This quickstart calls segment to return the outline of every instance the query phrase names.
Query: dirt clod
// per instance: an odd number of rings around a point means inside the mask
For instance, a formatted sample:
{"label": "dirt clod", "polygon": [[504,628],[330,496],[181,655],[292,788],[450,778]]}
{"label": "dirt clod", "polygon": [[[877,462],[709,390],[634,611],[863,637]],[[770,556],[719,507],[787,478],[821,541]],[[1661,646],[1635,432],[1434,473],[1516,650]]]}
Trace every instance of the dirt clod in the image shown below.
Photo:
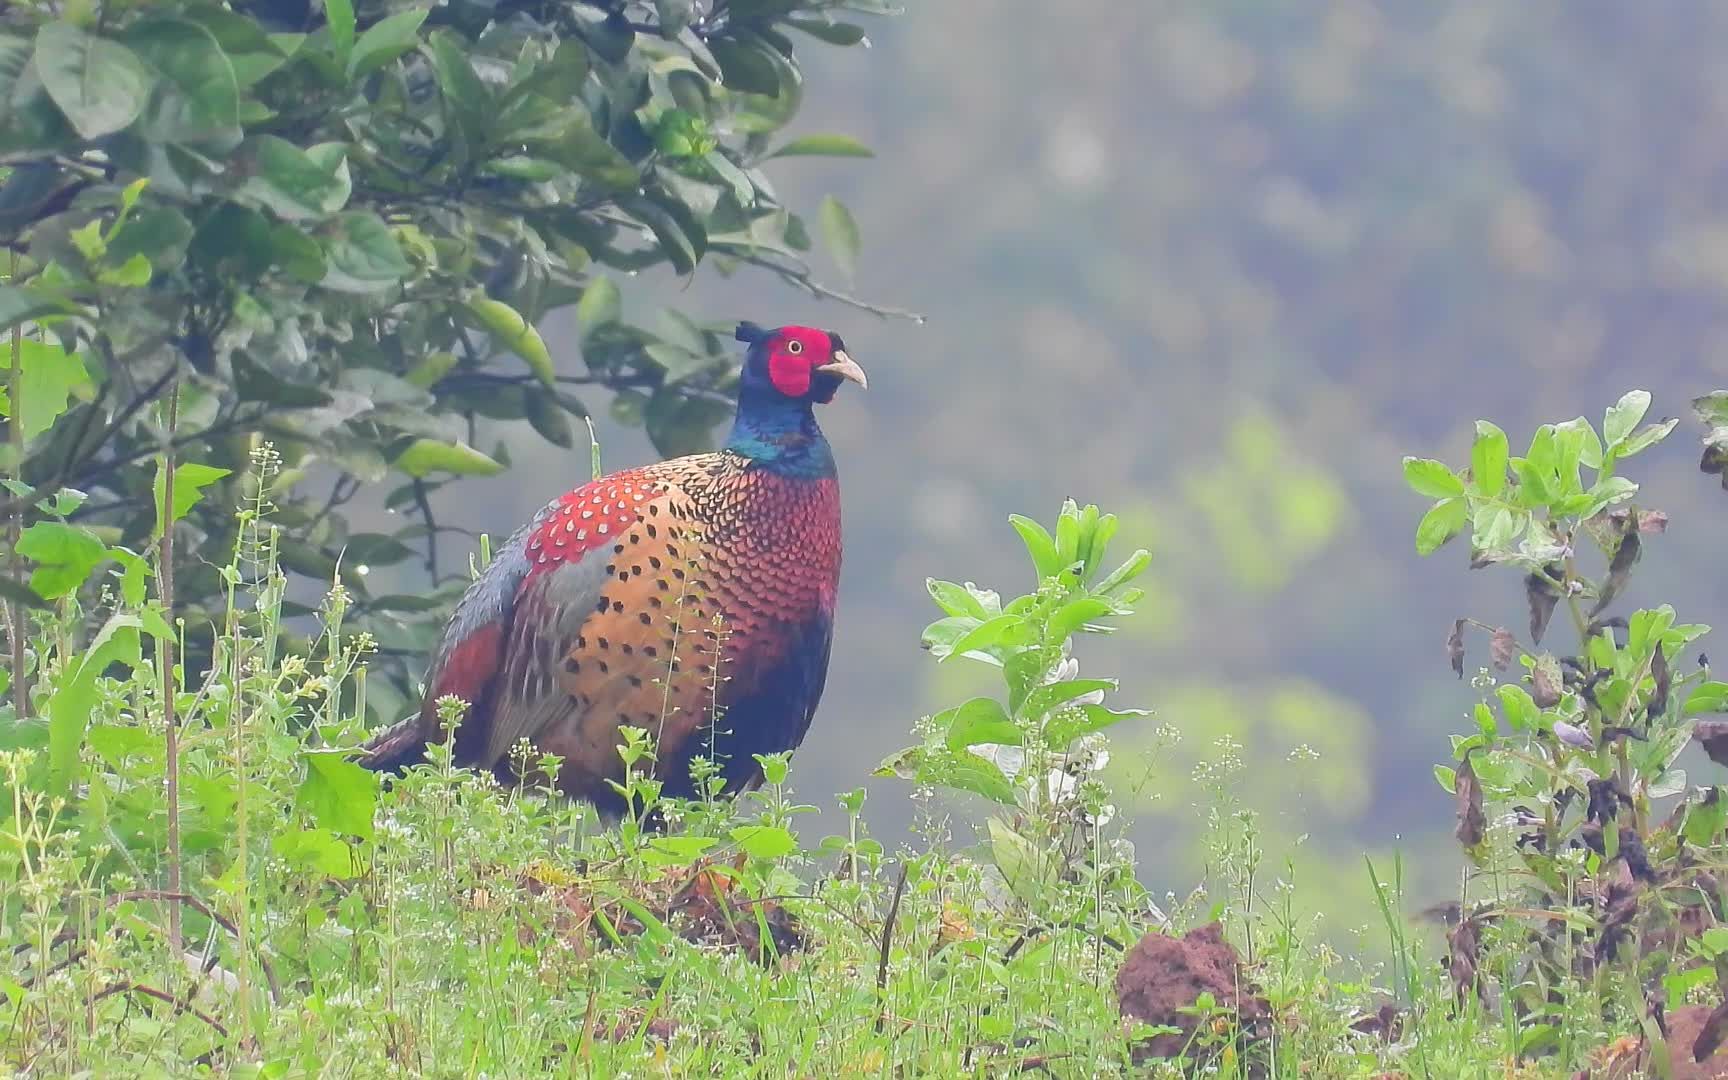
{"label": "dirt clod", "polygon": [[[1122,1016],[1179,1030],[1158,1035],[1135,1047],[1135,1059],[1172,1058],[1186,1053],[1192,1058],[1205,1056],[1207,1046],[1215,1046],[1218,1035],[1227,1034],[1239,1044],[1256,1041],[1269,1035],[1271,1009],[1244,971],[1236,949],[1224,940],[1221,925],[1216,922],[1196,929],[1179,938],[1151,931],[1132,949],[1117,974],[1116,987]],[[1194,1007],[1204,993],[1211,996],[1221,1013],[1212,1016],[1198,1015]]]}

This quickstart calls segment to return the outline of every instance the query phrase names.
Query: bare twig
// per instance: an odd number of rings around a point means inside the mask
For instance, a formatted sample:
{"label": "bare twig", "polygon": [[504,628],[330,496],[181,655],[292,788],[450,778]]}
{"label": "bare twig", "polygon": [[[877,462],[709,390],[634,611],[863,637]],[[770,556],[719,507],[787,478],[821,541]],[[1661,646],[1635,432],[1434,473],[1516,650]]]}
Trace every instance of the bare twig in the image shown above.
{"label": "bare twig", "polygon": [[432,587],[436,589],[440,581],[437,539],[439,531],[423,479],[415,478],[413,485],[415,505],[423,520],[427,529],[426,544],[426,565]]}
{"label": "bare twig", "polygon": [[134,993],[149,997],[171,1005],[177,1014],[186,1014],[191,1015],[207,1024],[225,1039],[230,1035],[225,1025],[208,1014],[162,990],[136,982],[120,982],[112,985],[96,993],[91,999],[93,1003],[120,993]]}
{"label": "bare twig", "polygon": [[894,926],[897,919],[898,911],[907,883],[909,865],[903,861],[900,868],[893,895],[881,934],[879,960],[876,983],[879,1009],[874,1028],[876,1034],[880,1034],[883,1030],[886,1017],[886,986]]}
{"label": "bare twig", "polygon": [[765,256],[725,252],[747,264],[771,271],[790,283],[799,287],[820,299],[829,299],[883,318],[905,319],[920,324],[927,322],[925,315],[906,309],[876,304],[818,282],[809,269],[801,265],[790,266]]}

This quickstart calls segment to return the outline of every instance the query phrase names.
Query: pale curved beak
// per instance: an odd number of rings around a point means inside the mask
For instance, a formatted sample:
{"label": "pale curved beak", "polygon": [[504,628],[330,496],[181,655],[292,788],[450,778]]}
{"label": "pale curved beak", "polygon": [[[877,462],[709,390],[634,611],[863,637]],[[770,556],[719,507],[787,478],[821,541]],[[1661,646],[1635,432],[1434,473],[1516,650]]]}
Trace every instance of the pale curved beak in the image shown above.
{"label": "pale curved beak", "polygon": [[829,363],[815,368],[819,372],[834,374],[867,390],[868,386],[865,371],[843,350],[835,350]]}

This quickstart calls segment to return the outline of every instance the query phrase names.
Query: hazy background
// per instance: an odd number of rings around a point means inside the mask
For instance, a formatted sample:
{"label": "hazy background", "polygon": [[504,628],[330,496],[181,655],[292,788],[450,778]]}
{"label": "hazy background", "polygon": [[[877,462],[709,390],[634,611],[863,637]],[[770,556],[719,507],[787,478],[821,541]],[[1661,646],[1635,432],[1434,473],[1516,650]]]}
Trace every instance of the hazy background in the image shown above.
{"label": "hazy background", "polygon": [[[840,331],[872,380],[867,395],[848,390],[821,415],[842,463],[847,560],[829,693],[792,774],[799,795],[826,807],[908,737],[914,719],[977,688],[968,671],[938,667],[918,648],[928,574],[1019,591],[1031,583],[1009,512],[1051,520],[1065,495],[1098,502],[1128,519],[1118,544],[1155,550],[1150,599],[1130,630],[1081,651],[1086,672],[1122,675],[1121,703],[1157,710],[1142,731],[1119,728],[1118,781],[1137,782],[1157,723],[1182,734],[1138,796],[1123,792],[1149,885],[1186,892],[1199,870],[1195,770],[1226,733],[1246,747],[1242,798],[1262,811],[1272,873],[1293,850],[1301,893],[1351,926],[1368,919],[1363,851],[1404,850],[1433,896],[1457,873],[1450,802],[1431,777],[1475,696],[1449,672],[1441,644],[1456,615],[1525,627],[1517,576],[1468,570],[1462,547],[1419,560],[1411,536],[1424,504],[1401,484],[1403,453],[1463,460],[1475,417],[1496,419],[1520,448],[1538,423],[1600,412],[1630,387],[1654,392],[1654,414],[1688,416],[1675,437],[1628,470],[1674,523],[1649,545],[1629,602],[1672,600],[1685,620],[1728,623],[1722,556],[1728,498],[1698,472],[1689,398],[1728,381],[1728,4],[1692,1],[1552,0],[1393,3],[1243,0],[911,0],[905,17],[870,25],[871,49],[812,48],[801,132],[853,133],[877,149],[875,161],[785,160],[774,175],[783,196],[809,213],[827,192],[849,203],[864,229],[858,293],[928,314],[928,325],[886,321],[796,294],[764,275],[661,282],[628,298],[639,313],[663,299],[703,318],[812,323]],[[509,479],[453,485],[441,517],[499,534],[587,472],[586,453],[562,457],[529,437]],[[885,843],[911,840],[905,784],[871,780],[867,818]],[[608,469],[654,457],[642,434],[601,426]],[[581,370],[572,331],[557,321],[545,329],[564,370]]]}

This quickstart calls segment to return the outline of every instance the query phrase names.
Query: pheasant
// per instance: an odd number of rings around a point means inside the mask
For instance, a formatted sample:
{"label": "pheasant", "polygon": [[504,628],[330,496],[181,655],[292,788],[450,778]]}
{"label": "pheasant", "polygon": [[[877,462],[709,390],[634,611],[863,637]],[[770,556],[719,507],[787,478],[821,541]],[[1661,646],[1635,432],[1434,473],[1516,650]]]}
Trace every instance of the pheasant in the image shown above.
{"label": "pheasant", "polygon": [[544,507],[506,542],[461,598],[431,658],[421,711],[367,743],[364,765],[394,771],[425,760],[426,744],[445,738],[436,703],[451,694],[467,704],[452,747],[455,764],[493,770],[507,780],[518,740],[562,759],[556,782],[563,791],[616,816],[625,806],[612,784],[623,779],[620,726],[646,728],[655,751],[653,771],[665,795],[695,796],[690,766],[700,756],[714,759],[729,795],[758,785],[763,777],[754,755],[793,750],[803,741],[823,690],[829,658],[841,553],[840,504],[835,459],[814,418],[813,405],[830,402],[844,380],[866,387],[864,371],[848,356],[838,334],[796,325],[770,330],[742,322],[735,336],[747,344],[735,424],[723,449],[613,473],[577,487]]}

